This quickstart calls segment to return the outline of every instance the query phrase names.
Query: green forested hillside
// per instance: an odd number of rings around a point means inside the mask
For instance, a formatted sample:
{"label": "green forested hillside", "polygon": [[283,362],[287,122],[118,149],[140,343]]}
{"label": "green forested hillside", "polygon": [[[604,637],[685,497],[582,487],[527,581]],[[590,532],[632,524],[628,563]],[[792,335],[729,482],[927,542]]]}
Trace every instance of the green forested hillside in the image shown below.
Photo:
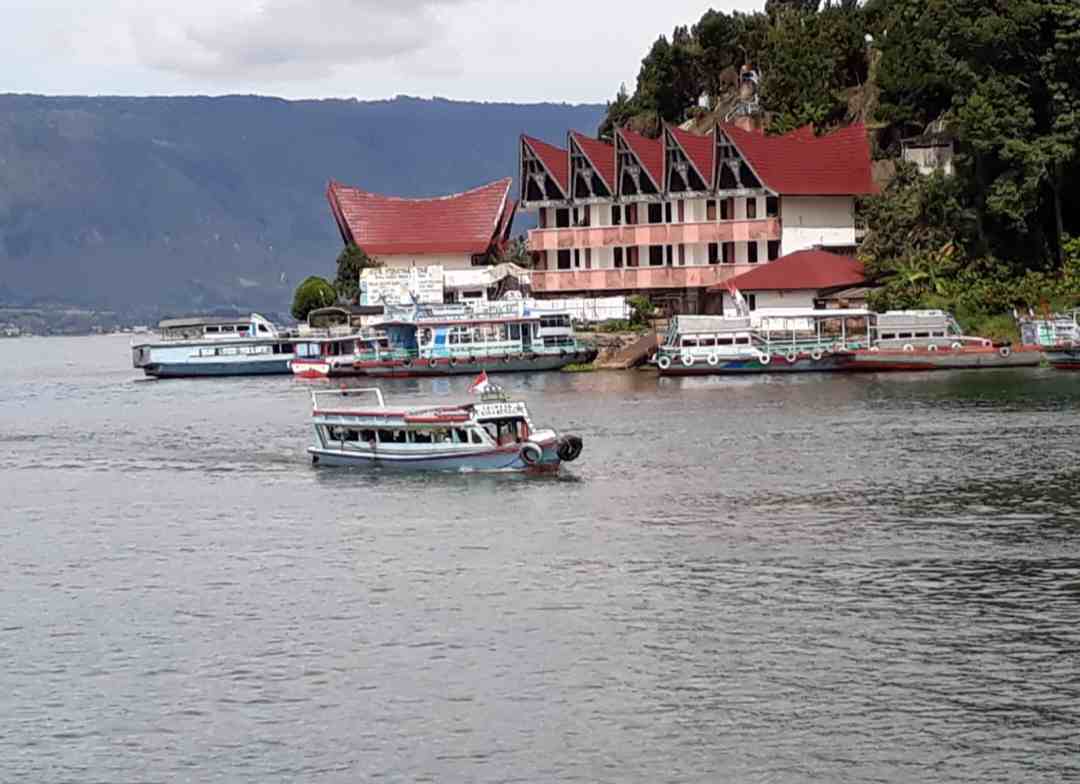
{"label": "green forested hillside", "polygon": [[700,94],[710,95],[720,116],[733,87],[736,67],[749,62],[761,72],[761,98],[773,133],[812,123],[822,132],[841,124],[864,122],[872,136],[877,158],[894,161],[901,155],[900,141],[932,130],[956,139],[956,176],[919,177],[902,165],[880,167],[896,173],[880,196],[867,201],[862,212],[869,232],[862,253],[871,270],[889,284],[879,297],[882,305],[940,304],[977,317],[1020,306],[1074,299],[1080,294],[1080,242],[1068,238],[1080,233],[1080,5],[1074,0],[869,0],[864,4],[810,0],[769,0],[761,14],[708,12],[697,22],[658,39],[644,58],[633,94],[623,90],[610,105],[601,132],[622,121],[654,132],[661,122],[702,121],[710,111],[696,107]]}
{"label": "green forested hillside", "polygon": [[514,174],[519,132],[557,139],[569,128],[590,129],[602,118],[603,106],[485,104],[403,98],[387,101],[290,101],[257,97],[187,98],[72,98],[0,95],[0,305],[51,301],[147,312],[176,312],[230,306],[287,310],[296,284],[310,274],[332,277],[341,242],[323,195],[328,178],[405,196],[440,195]]}

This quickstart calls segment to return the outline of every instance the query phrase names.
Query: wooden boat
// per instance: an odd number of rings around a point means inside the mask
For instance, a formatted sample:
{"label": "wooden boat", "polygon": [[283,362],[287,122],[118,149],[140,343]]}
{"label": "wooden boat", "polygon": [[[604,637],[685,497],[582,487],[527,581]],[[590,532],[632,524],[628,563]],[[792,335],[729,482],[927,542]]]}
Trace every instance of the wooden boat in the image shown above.
{"label": "wooden boat", "polygon": [[153,377],[183,377],[288,374],[290,361],[293,357],[295,335],[281,330],[258,313],[242,318],[195,317],[163,320],[159,325],[159,338],[155,340],[142,339],[132,343],[132,359],[134,367]]}
{"label": "wooden boat", "polygon": [[562,463],[574,461],[582,451],[582,439],[575,435],[562,435],[551,429],[535,429],[525,402],[511,400],[496,387],[484,391],[480,402],[449,406],[435,405],[394,408],[386,405],[379,388],[312,392],[312,420],[316,441],[308,450],[314,464],[330,466],[371,465],[422,471],[557,473]]}
{"label": "wooden boat", "polygon": [[303,378],[318,378],[341,377],[363,375],[364,371],[356,366],[357,358],[366,355],[374,355],[380,352],[389,353],[389,344],[385,337],[376,335],[350,334],[329,336],[305,337],[297,341],[294,357],[290,363],[290,368],[294,375]]}

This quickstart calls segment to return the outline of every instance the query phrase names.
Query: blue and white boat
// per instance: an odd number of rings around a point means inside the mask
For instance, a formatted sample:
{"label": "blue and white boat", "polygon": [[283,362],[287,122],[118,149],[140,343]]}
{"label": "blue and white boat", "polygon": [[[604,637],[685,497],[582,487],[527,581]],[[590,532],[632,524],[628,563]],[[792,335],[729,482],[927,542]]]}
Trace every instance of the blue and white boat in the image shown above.
{"label": "blue and white boat", "polygon": [[132,342],[133,366],[151,377],[184,377],[285,374],[291,373],[289,364],[294,355],[295,335],[278,329],[274,324],[257,314],[242,318],[195,317],[163,320],[159,325],[159,338],[155,341]]}
{"label": "blue and white boat", "polygon": [[562,435],[551,429],[535,429],[524,401],[511,401],[496,387],[484,392],[479,402],[452,406],[431,405],[398,408],[386,406],[381,391],[375,388],[312,392],[312,419],[316,441],[308,450],[314,464],[327,466],[372,465],[423,471],[556,473],[562,463],[575,460],[582,451],[582,439],[575,435]]}

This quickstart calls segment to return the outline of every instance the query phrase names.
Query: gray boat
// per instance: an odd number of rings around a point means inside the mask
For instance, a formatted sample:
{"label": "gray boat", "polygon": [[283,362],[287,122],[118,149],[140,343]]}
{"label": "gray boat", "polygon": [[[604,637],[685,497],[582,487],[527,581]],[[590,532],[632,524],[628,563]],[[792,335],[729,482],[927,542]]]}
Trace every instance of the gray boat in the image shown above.
{"label": "gray boat", "polygon": [[291,373],[289,364],[293,357],[295,336],[280,330],[264,317],[253,313],[249,317],[237,318],[199,317],[161,320],[158,340],[142,340],[132,343],[132,366],[143,371],[147,376],[163,378],[287,374]]}

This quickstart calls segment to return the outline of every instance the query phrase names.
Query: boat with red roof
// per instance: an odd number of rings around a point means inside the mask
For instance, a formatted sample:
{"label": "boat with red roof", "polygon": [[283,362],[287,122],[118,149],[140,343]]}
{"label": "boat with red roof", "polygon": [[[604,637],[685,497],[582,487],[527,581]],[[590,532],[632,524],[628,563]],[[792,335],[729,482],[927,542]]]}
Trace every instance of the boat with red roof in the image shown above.
{"label": "boat with red roof", "polygon": [[534,427],[526,403],[512,400],[482,374],[470,387],[481,395],[479,402],[456,405],[387,406],[379,388],[312,392],[312,420],[316,442],[307,449],[314,464],[330,466],[373,465],[424,471],[554,473],[581,454],[583,443],[579,436]]}

